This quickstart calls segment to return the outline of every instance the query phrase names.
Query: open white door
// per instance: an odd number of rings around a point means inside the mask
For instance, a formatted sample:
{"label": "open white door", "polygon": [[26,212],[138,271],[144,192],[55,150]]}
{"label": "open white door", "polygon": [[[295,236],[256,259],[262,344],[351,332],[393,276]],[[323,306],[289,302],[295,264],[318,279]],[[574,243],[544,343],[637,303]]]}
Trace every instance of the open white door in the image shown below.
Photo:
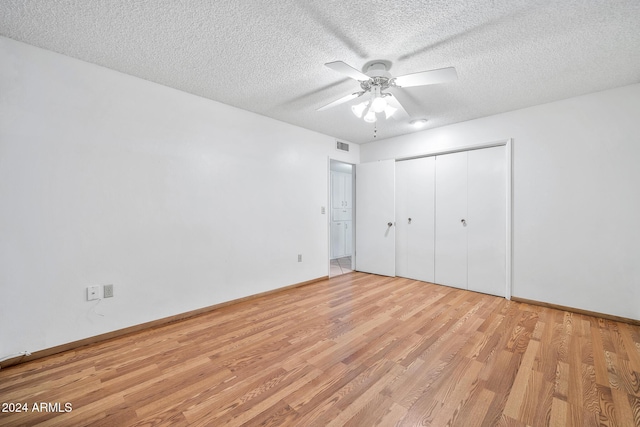
{"label": "open white door", "polygon": [[356,165],[356,270],[365,272],[395,277],[395,160],[381,161]]}

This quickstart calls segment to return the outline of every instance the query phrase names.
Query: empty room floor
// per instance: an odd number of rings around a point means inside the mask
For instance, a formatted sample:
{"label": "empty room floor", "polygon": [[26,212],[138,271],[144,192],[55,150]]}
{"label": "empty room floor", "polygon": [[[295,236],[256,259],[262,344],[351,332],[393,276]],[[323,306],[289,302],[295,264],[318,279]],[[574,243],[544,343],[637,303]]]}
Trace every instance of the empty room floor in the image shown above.
{"label": "empty room floor", "polygon": [[[509,301],[497,297],[411,280],[352,272],[341,276],[223,307],[199,316],[0,370],[0,394],[2,402],[27,403],[28,412],[0,412],[0,425],[57,425],[74,426],[184,425],[415,426],[557,426],[640,426],[640,326]],[[30,409],[39,402],[70,403],[71,412],[35,412]]]}

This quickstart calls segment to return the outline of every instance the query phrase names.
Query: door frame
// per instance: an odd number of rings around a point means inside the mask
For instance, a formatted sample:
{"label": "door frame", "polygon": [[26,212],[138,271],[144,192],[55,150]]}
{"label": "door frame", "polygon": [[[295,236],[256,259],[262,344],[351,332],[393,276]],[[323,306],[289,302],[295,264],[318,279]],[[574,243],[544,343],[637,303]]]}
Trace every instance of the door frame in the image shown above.
{"label": "door frame", "polygon": [[352,243],[351,270],[355,272],[355,241],[356,237],[355,226],[356,203],[355,174],[356,164],[328,156],[327,161],[327,201],[325,210],[327,216],[326,220],[327,236],[327,276],[330,277],[331,267],[331,220],[332,198],[331,163],[332,161],[352,166],[351,181],[352,179],[352,192],[351,196],[352,206],[352,225],[351,229]]}
{"label": "door frame", "polygon": [[457,147],[455,148],[437,150],[418,155],[395,158],[396,162],[414,159],[475,150],[500,146],[505,146],[506,180],[506,199],[505,203],[506,223],[506,247],[505,274],[506,280],[505,299],[510,300],[512,295],[513,249],[513,235],[512,231],[513,213],[513,157],[512,153],[513,149],[513,138],[507,138],[509,139],[490,142]]}

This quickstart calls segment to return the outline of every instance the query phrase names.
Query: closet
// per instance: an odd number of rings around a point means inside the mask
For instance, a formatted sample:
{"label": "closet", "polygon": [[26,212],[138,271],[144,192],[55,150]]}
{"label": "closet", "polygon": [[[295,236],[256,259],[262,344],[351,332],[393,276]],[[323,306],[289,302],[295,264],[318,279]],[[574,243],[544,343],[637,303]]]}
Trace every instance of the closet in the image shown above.
{"label": "closet", "polygon": [[396,162],[396,275],[501,296],[506,296],[506,237],[507,189],[506,148],[504,145]]}

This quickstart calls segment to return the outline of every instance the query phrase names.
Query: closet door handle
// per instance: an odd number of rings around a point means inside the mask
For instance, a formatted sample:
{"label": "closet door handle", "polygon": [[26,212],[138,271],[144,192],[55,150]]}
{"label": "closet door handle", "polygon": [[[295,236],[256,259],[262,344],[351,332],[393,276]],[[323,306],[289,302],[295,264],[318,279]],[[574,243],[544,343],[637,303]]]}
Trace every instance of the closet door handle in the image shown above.
{"label": "closet door handle", "polygon": [[463,226],[464,226],[468,225],[466,224],[466,220],[465,219],[461,219],[461,222]]}
{"label": "closet door handle", "polygon": [[388,227],[392,227],[393,225],[393,223],[392,222],[388,222],[387,226],[388,224]]}
{"label": "closet door handle", "polygon": [[408,218],[408,224],[411,224],[412,220],[412,218]]}

